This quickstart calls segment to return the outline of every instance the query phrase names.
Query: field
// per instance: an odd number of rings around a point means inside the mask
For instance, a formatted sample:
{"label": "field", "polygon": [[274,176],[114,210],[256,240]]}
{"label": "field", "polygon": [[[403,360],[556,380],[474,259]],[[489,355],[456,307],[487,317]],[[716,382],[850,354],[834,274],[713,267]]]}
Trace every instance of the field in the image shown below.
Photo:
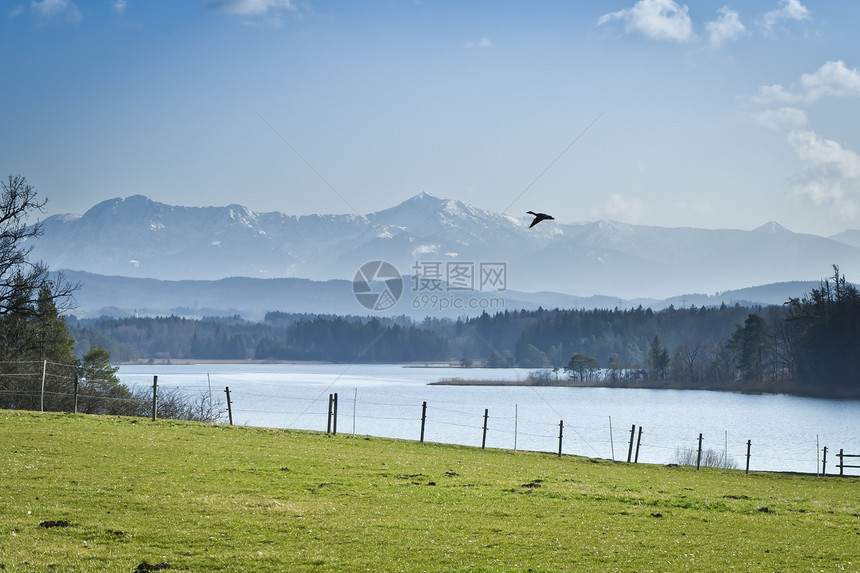
{"label": "field", "polygon": [[550,454],[493,450],[319,433],[139,419],[0,411],[0,570],[6,571],[472,571],[860,571],[860,478],[823,477],[629,464]]}

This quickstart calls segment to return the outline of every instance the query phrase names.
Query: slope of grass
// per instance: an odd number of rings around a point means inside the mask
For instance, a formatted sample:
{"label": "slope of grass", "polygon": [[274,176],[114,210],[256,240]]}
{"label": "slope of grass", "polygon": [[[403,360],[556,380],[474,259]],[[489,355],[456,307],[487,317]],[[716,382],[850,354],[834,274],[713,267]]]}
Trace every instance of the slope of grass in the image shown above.
{"label": "slope of grass", "polygon": [[0,568],[4,571],[613,571],[860,571],[860,479],[760,473],[624,464],[580,458],[314,433],[122,418],[0,412]]}

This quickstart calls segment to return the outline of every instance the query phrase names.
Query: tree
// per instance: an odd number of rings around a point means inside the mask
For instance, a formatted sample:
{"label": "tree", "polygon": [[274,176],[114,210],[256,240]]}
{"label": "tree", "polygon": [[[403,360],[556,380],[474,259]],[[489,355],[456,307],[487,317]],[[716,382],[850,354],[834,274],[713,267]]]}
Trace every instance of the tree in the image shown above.
{"label": "tree", "polygon": [[[0,358],[0,370],[7,375],[0,379],[0,389],[4,395],[0,403],[0,407],[32,409],[68,409],[68,394],[63,391],[73,380],[77,361],[74,355],[74,343],[67,330],[59,309],[68,307],[77,285],[68,285],[61,276],[50,276],[46,264],[31,259],[32,241],[43,233],[40,223],[29,225],[28,220],[33,213],[43,212],[46,202],[37,198],[35,190],[21,176],[9,176],[7,180],[0,182]],[[40,392],[34,393],[35,380],[41,380]]]}
{"label": "tree", "polygon": [[512,362],[512,358],[507,350],[502,353],[495,351],[485,360],[485,367],[492,368],[506,368],[511,366]]}
{"label": "tree", "polygon": [[116,374],[118,367],[112,366],[110,362],[110,353],[102,347],[92,346],[80,361],[79,370],[82,397],[79,401],[79,411],[85,413],[133,414],[134,405],[130,403],[131,391],[121,383]]}
{"label": "tree", "polygon": [[0,315],[17,314],[27,316],[38,315],[40,309],[39,300],[49,299],[54,305],[55,310],[69,308],[73,292],[80,286],[68,284],[59,274],[54,280],[50,280],[48,267],[42,262],[32,260],[30,256],[33,248],[32,241],[43,233],[42,223],[27,224],[31,214],[44,212],[46,200],[38,199],[35,189],[21,176],[9,176],[7,180],[0,182],[2,189],[0,196]]}
{"label": "tree", "polygon": [[649,376],[650,380],[656,380],[661,381],[665,379],[669,369],[670,363],[670,359],[668,351],[666,347],[662,346],[658,336],[654,335],[648,354]]}
{"label": "tree", "polygon": [[729,346],[733,353],[736,365],[741,378],[745,382],[755,382],[759,384],[763,382],[764,366],[769,348],[769,332],[767,323],[759,314],[752,313],[746,319],[743,326],[737,325],[735,331],[729,341]]}
{"label": "tree", "polygon": [[519,366],[526,368],[542,368],[550,365],[547,355],[532,344],[528,344],[523,349],[519,361]]}
{"label": "tree", "polygon": [[569,379],[581,381],[590,381],[596,378],[596,374],[599,370],[599,364],[595,359],[587,355],[581,353],[577,353],[572,356],[565,369],[568,374]]}
{"label": "tree", "polygon": [[787,332],[786,341],[793,354],[793,377],[806,391],[835,396],[857,396],[860,377],[860,293],[856,287],[846,282],[844,275],[840,275],[839,267],[834,265],[834,278],[821,283],[820,287],[801,299],[790,299],[786,322]]}
{"label": "tree", "polygon": [[608,359],[607,368],[609,370],[608,379],[610,385],[615,385],[620,382],[623,366],[617,355],[613,355]]}
{"label": "tree", "polygon": [[46,282],[40,286],[35,315],[31,322],[31,328],[35,332],[30,336],[33,338],[38,337],[38,342],[40,355],[39,359],[45,359],[62,364],[74,364],[76,360],[74,353],[74,341],[67,330],[64,317],[60,316],[59,312],[52,294],[51,286]]}
{"label": "tree", "polygon": [[700,381],[701,377],[700,357],[703,346],[701,342],[688,343],[678,346],[672,361],[672,377],[676,382],[681,383],[687,386],[694,386]]}

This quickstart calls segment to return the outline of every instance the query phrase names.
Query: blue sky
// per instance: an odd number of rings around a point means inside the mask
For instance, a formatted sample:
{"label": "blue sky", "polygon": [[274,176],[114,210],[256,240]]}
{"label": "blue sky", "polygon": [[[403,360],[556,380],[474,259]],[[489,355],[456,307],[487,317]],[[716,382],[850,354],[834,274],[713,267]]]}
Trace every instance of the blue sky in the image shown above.
{"label": "blue sky", "polygon": [[794,231],[828,235],[860,226],[860,48],[860,2],[803,0],[721,1],[626,0],[597,2],[233,0],[2,0],[0,18],[0,174],[23,174],[49,201],[49,213],[81,213],[101,200],[139,194],[174,205],[245,205],[255,211],[281,211],[289,214],[371,212],[389,207],[423,191],[517,216],[531,209],[552,213],[562,222],[608,219],[647,225],[751,229],[773,219]]}

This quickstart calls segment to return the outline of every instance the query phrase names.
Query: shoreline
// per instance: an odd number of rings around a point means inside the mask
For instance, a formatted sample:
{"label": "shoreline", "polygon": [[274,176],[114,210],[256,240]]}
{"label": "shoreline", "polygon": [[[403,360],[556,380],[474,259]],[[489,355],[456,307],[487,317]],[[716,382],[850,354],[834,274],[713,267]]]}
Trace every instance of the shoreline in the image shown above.
{"label": "shoreline", "polygon": [[[115,366],[136,366],[189,365],[210,364],[237,365],[280,364],[351,364],[346,362],[288,360],[250,359],[241,360],[233,359],[208,359],[186,358],[162,358],[160,359],[141,359],[133,361],[121,361],[111,362]],[[461,368],[457,364],[450,362],[409,362],[400,364],[405,368]],[[357,362],[353,364],[378,364],[373,362]]]}
{"label": "shoreline", "polygon": [[[645,383],[639,384],[613,385],[600,381],[540,380],[542,381],[512,380],[470,379],[454,377],[426,383],[427,385],[440,386],[507,387],[538,387],[589,388],[656,390],[675,390],[725,392],[752,395],[781,395],[819,399],[860,401],[860,395],[847,395],[807,392],[793,388],[782,389],[702,386],[694,387],[675,385],[661,385]],[[236,360],[166,359],[150,359],[126,362],[114,362],[114,366],[180,366],[211,364],[216,365],[315,365],[348,364],[324,361],[270,360]],[[414,362],[400,364],[401,367],[414,369],[437,368],[456,370],[470,370],[451,363],[443,363]],[[359,364],[376,364],[363,362]]]}
{"label": "shoreline", "polygon": [[708,386],[692,387],[687,386],[647,384],[611,385],[598,381],[591,382],[573,381],[544,381],[536,382],[524,380],[520,381],[488,380],[471,380],[455,378],[428,383],[428,385],[453,386],[461,386],[508,387],[512,386],[531,387],[601,388],[612,389],[667,390],[724,392],[752,395],[782,395],[818,399],[860,401],[860,396],[850,395],[838,395],[805,392],[789,389],[774,390],[765,388],[724,388]]}

